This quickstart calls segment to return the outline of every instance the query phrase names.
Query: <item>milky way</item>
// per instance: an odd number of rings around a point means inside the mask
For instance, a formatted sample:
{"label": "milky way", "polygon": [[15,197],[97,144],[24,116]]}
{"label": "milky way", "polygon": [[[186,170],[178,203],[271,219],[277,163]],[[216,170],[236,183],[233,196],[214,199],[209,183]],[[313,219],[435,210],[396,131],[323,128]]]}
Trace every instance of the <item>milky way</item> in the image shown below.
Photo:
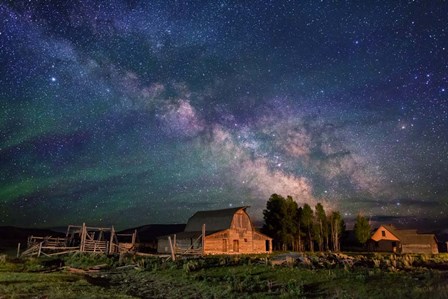
{"label": "milky way", "polygon": [[183,223],[194,211],[248,205],[253,219],[262,220],[261,211],[272,193],[292,195],[299,204],[322,202],[327,209],[338,209],[348,220],[361,211],[373,220],[442,227],[448,224],[448,4],[437,1],[395,2],[260,1],[39,1],[2,1],[0,10],[0,225],[55,226],[85,222],[94,225],[114,224],[121,227],[153,223]]}

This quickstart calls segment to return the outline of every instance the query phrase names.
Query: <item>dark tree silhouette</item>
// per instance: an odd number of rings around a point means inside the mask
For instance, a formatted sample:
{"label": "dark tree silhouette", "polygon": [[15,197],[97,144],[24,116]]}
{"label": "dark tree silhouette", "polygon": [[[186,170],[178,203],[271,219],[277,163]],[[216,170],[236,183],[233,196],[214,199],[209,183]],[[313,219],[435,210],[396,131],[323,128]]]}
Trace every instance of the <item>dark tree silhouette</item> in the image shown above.
{"label": "dark tree silhouette", "polygon": [[358,214],[356,220],[354,227],[354,232],[357,240],[363,245],[365,244],[370,237],[371,227],[369,223],[368,219],[361,214]]}
{"label": "dark tree silhouette", "polygon": [[329,226],[331,242],[333,250],[333,251],[337,252],[340,251],[340,238],[344,230],[345,225],[340,213],[337,211],[333,211],[329,217]]}
{"label": "dark tree silhouette", "polygon": [[302,219],[302,225],[306,233],[306,237],[308,242],[308,248],[310,251],[314,251],[314,245],[312,233],[313,229],[313,217],[314,219],[313,211],[309,205],[305,204],[303,207],[301,221]]}
{"label": "dark tree silhouette", "polygon": [[264,217],[264,221],[263,232],[270,236],[274,239],[273,242],[275,248],[278,249],[282,246],[282,232],[283,228],[282,227],[283,223],[282,219],[284,214],[285,199],[280,195],[272,194],[267,203],[266,208],[263,212]]}

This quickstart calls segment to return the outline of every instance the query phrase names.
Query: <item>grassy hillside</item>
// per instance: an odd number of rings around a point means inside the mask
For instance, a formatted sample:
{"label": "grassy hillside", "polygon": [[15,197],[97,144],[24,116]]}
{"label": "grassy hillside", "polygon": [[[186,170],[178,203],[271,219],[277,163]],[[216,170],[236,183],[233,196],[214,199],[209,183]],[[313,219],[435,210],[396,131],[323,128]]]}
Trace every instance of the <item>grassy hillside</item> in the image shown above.
{"label": "grassy hillside", "polygon": [[[299,255],[249,256],[217,256],[185,260],[179,260],[174,262],[159,258],[115,257],[107,257],[100,255],[73,254],[62,258],[54,259],[31,259],[21,260],[0,257],[0,297],[14,298],[108,298],[297,298],[448,298],[448,286],[447,255],[428,256],[360,255],[321,255],[317,254]],[[74,266],[79,272],[88,271],[80,274],[71,274]]]}

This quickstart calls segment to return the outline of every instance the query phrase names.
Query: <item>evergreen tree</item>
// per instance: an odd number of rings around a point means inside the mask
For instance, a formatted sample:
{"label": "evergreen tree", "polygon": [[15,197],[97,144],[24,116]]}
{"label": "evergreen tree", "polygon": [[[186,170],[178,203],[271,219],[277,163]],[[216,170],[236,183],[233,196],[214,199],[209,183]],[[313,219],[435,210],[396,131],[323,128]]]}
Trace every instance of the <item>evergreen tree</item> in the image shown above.
{"label": "evergreen tree", "polygon": [[298,207],[296,213],[295,224],[297,228],[295,236],[296,245],[294,250],[301,251],[303,251],[303,246],[304,248],[302,241],[303,232],[301,231],[303,230],[302,225],[302,219],[303,209],[302,207]]}
{"label": "evergreen tree", "polygon": [[326,247],[328,250],[328,238],[327,219],[325,211],[321,203],[318,203],[315,208],[315,234],[316,240],[319,248],[319,252],[324,250],[324,242],[327,246]]}
{"label": "evergreen tree", "polygon": [[262,229],[264,233],[265,233],[273,238],[273,243],[275,248],[279,249],[281,245],[282,239],[282,234],[283,214],[285,203],[285,199],[281,196],[276,194],[272,194],[268,201],[267,200],[266,208],[263,212],[264,218],[264,225]]}
{"label": "evergreen tree", "polygon": [[291,196],[287,196],[286,199],[280,195],[276,194],[272,194],[267,203],[266,208],[263,212],[265,223],[263,227],[263,231],[274,239],[274,244],[277,249],[287,250],[289,248],[293,249],[294,247],[295,237],[297,233],[296,217],[298,206]]}
{"label": "evergreen tree", "polygon": [[313,211],[309,205],[307,204],[306,203],[303,207],[302,212],[301,222],[304,230],[306,234],[306,238],[308,242],[308,248],[310,251],[314,251],[314,246],[313,239],[312,234],[313,236],[313,217],[314,219]]}
{"label": "evergreen tree", "polygon": [[295,221],[296,217],[298,206],[291,196],[287,196],[285,201],[283,214],[282,225],[282,238],[283,248],[285,251],[290,244],[292,250],[294,247],[294,238],[298,229]]}
{"label": "evergreen tree", "polygon": [[357,240],[363,245],[365,244],[370,237],[371,227],[369,223],[368,219],[361,214],[358,214],[356,220],[354,227],[354,232]]}

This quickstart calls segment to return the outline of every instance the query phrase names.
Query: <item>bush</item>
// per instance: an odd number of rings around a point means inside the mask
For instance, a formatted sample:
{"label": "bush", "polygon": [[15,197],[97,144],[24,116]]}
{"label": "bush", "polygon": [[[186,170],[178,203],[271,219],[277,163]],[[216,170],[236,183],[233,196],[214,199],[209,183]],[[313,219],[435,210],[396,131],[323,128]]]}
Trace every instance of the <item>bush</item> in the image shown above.
{"label": "bush", "polygon": [[294,280],[290,280],[281,290],[281,297],[286,297],[290,298],[291,297],[296,298],[300,298],[304,296],[304,289],[303,285],[300,281]]}
{"label": "bush", "polygon": [[71,267],[85,269],[100,265],[106,265],[109,267],[113,267],[117,265],[118,261],[116,257],[109,257],[105,255],[101,254],[83,253],[74,253],[68,255],[64,257],[64,261],[66,265]]}

